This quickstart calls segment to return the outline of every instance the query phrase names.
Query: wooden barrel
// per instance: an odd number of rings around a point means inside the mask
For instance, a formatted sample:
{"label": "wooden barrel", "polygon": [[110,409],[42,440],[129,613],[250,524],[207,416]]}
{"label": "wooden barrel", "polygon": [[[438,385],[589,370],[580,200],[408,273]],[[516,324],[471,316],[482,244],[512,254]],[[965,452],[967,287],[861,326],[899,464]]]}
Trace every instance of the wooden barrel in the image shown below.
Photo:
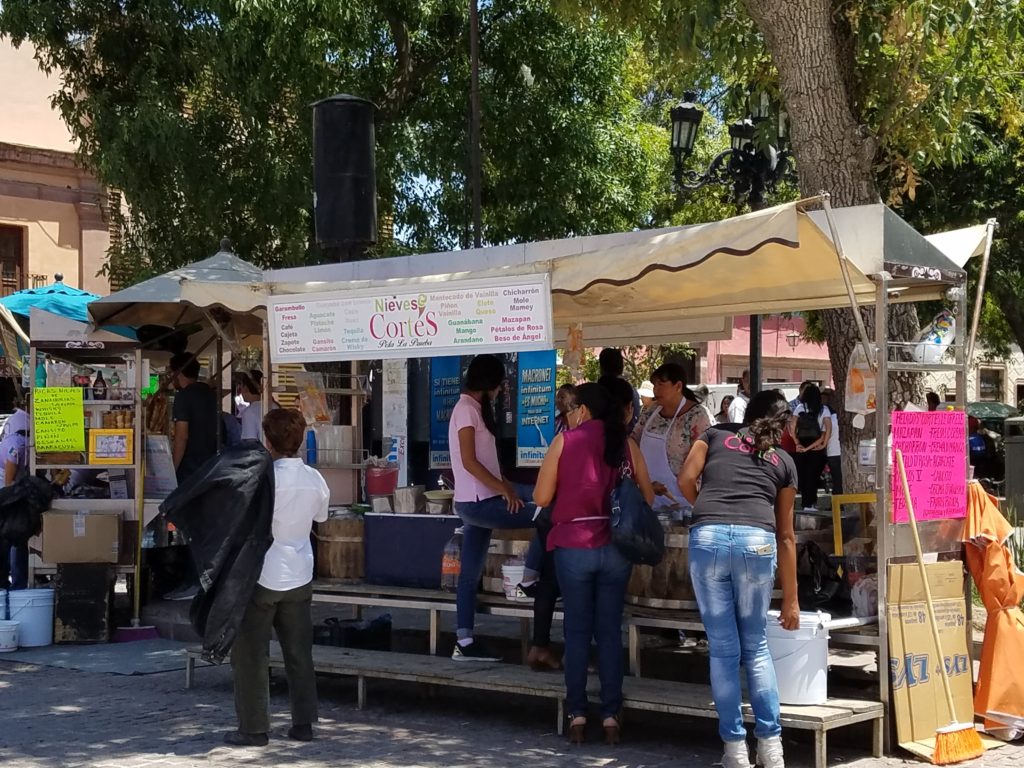
{"label": "wooden barrel", "polygon": [[627,602],[639,605],[677,609],[688,609],[697,607],[689,573],[688,542],[689,537],[684,529],[671,528],[666,533],[666,547],[663,559],[657,566],[634,566],[631,579],[627,589]]}
{"label": "wooden barrel", "polygon": [[503,593],[502,566],[511,558],[524,558],[530,542],[536,533],[534,528],[527,529],[496,529],[492,531],[491,539],[483,576],[483,591],[491,593]]}
{"label": "wooden barrel", "polygon": [[346,579],[362,579],[364,575],[364,556],[363,529],[364,523],[361,517],[334,517],[323,523],[318,523],[314,535],[317,542],[317,576],[321,578]]}

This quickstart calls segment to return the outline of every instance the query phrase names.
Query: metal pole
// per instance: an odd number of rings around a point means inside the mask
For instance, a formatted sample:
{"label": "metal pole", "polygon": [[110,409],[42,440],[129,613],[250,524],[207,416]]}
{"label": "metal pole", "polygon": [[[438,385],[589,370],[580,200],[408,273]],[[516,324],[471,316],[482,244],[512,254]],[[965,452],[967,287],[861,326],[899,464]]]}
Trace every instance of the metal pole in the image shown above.
{"label": "metal pole", "polygon": [[762,317],[758,315],[750,315],[749,364],[749,392],[750,396],[756,395],[761,389],[763,377],[762,372]]}
{"label": "metal pole", "polygon": [[[884,750],[890,750],[893,720],[889,706],[890,694],[888,635],[889,630],[886,600],[888,559],[894,554],[894,529],[889,508],[890,466],[888,445],[889,427],[889,372],[888,368],[889,338],[888,320],[889,308],[888,286],[891,275],[883,272],[874,277],[876,284],[875,322],[876,400],[875,423],[876,456],[875,473],[875,489],[877,496],[874,519],[877,533],[876,542],[878,597],[878,651],[879,697],[886,709],[886,727],[884,731]],[[859,316],[859,308],[853,307],[854,314]]]}
{"label": "metal pole", "polygon": [[[990,218],[987,222],[986,243],[978,281],[972,321],[966,352],[966,366],[970,368],[973,358],[977,333],[984,301],[984,293],[991,252],[992,243],[997,225],[996,219]],[[963,288],[965,296],[967,289],[966,280]],[[966,321],[966,312],[962,317]]]}
{"label": "metal pole", "polygon": [[473,226],[473,247],[480,248],[482,244],[481,183],[482,179],[481,132],[480,121],[481,117],[479,81],[479,25],[478,0],[469,0],[469,16],[470,60],[471,68],[469,158],[471,197],[471,211]]}

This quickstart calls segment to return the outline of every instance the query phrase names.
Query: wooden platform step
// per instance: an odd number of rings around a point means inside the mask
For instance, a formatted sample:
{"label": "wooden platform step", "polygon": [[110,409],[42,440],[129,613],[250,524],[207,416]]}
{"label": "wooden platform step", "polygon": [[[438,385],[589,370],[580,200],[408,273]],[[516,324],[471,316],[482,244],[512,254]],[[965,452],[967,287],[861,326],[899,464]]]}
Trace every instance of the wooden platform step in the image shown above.
{"label": "wooden platform step", "polygon": [[[351,649],[316,645],[313,651],[316,672],[357,677],[357,707],[361,709],[366,705],[366,679],[402,681],[530,696],[553,700],[556,705],[558,734],[562,734],[565,722],[564,685],[561,676],[537,674],[522,666],[498,663],[460,662],[429,655]],[[873,755],[882,756],[884,710],[881,702],[841,699],[830,699],[826,704],[818,706],[783,706],[781,711],[782,727],[815,732],[815,768],[827,768],[827,732],[832,729],[869,721],[873,722]],[[669,681],[627,677],[624,681],[624,708],[704,718],[717,718],[710,687]],[[201,658],[201,649],[193,648],[187,651],[186,688],[193,687],[195,663]],[[280,648],[276,643],[271,646],[269,663],[272,668],[284,668]],[[745,722],[753,722],[753,714],[748,705],[744,705]]]}

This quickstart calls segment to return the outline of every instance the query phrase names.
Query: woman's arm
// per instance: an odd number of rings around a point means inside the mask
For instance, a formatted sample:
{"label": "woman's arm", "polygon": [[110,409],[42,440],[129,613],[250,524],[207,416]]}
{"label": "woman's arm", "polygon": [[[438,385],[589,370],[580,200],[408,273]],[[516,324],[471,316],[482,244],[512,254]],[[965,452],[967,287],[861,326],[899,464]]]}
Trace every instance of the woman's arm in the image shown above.
{"label": "woman's arm", "polygon": [[502,495],[506,499],[510,511],[515,511],[524,504],[512,486],[502,478],[496,477],[478,460],[475,449],[475,427],[467,426],[458,430],[459,443],[463,468],[477,480],[498,495]]}
{"label": "woman's arm", "polygon": [[558,465],[564,442],[563,436],[560,434],[555,437],[546,453],[538,474],[537,481],[534,490],[534,503],[539,507],[547,507],[553,502],[557,485],[557,475]]}
{"label": "woman's arm", "polygon": [[4,487],[9,487],[14,484],[18,470],[18,463],[13,461],[5,461],[5,480]]}
{"label": "woman's arm", "polygon": [[642,453],[634,440],[631,438],[627,440],[627,445],[629,450],[634,472],[634,478],[646,501],[649,505],[653,503],[656,495],[650,478],[648,469]]}
{"label": "woman's arm", "polygon": [[691,505],[696,504],[698,493],[698,481],[704,469],[709,444],[703,440],[697,440],[692,444],[686,460],[677,479],[677,483],[683,495]]}
{"label": "woman's arm", "polygon": [[778,490],[775,505],[776,532],[778,571],[783,593],[781,609],[781,623],[786,630],[794,630],[800,627],[800,611],[797,593],[797,577],[796,573],[797,561],[794,528],[794,503],[796,491],[794,487],[785,487]]}
{"label": "woman's arm", "polygon": [[814,450],[819,450],[827,448],[832,431],[832,421],[831,414],[823,417],[823,435],[815,444]]}

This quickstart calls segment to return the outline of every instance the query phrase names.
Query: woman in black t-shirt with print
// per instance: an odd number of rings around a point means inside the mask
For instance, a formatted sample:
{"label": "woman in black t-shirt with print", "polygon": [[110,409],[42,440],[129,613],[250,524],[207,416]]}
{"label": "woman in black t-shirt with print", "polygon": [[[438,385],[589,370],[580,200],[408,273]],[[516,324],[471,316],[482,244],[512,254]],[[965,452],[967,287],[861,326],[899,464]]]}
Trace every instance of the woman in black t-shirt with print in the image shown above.
{"label": "woman in black t-shirt with print", "polygon": [[723,768],[750,768],[741,704],[740,664],[746,669],[750,701],[755,717],[758,763],[766,768],[784,768],[777,680],[767,645],[767,614],[778,561],[783,593],[781,624],[788,631],[799,627],[793,510],[796,488],[796,471],[792,458],[778,447],[790,416],[788,404],[778,391],[766,391],[754,396],[747,406],[743,425],[722,425],[709,429],[692,447],[678,479],[681,492],[695,506],[689,540],[690,575],[709,643],[711,683],[724,745]]}

